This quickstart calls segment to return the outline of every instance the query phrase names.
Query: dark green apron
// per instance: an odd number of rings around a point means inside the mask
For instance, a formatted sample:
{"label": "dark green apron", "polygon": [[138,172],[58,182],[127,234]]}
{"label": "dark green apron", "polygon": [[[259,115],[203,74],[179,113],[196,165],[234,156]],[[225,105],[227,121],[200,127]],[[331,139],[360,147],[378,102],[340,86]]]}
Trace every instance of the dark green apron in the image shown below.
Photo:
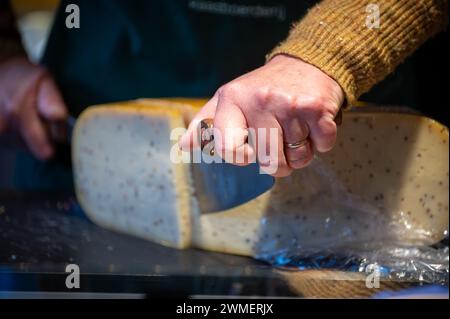
{"label": "dark green apron", "polygon": [[[42,61],[55,77],[71,113],[76,116],[86,107],[93,104],[144,97],[210,97],[218,87],[228,81],[263,64],[265,55],[280,41],[285,38],[292,23],[298,20],[315,1],[271,1],[267,0],[253,1],[154,0],[150,1],[100,0],[62,1]],[[18,188],[28,190],[72,190],[71,170],[58,156],[53,160],[45,163],[37,161],[30,154],[18,154],[16,184]],[[415,88],[415,77],[396,74],[380,91],[381,100],[399,99],[401,87]],[[80,29],[68,29],[65,24],[66,16],[65,8],[68,3],[77,3],[80,9]],[[412,106],[415,98],[413,88],[403,102]],[[404,66],[406,73],[411,73],[411,67]]]}

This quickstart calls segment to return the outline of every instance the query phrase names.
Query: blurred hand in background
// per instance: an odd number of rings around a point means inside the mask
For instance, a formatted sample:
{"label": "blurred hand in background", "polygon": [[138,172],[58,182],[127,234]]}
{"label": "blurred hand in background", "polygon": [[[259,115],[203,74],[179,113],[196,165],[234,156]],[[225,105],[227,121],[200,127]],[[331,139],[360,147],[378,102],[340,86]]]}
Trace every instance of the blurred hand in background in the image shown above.
{"label": "blurred hand in background", "polygon": [[35,157],[39,159],[44,160],[51,158],[54,152],[51,141],[45,128],[44,121],[56,121],[63,120],[69,115],[66,107],[56,85],[51,76],[43,67],[33,64],[23,57],[18,57],[9,59],[0,63],[0,134],[10,130],[18,132],[23,138],[25,142]]}

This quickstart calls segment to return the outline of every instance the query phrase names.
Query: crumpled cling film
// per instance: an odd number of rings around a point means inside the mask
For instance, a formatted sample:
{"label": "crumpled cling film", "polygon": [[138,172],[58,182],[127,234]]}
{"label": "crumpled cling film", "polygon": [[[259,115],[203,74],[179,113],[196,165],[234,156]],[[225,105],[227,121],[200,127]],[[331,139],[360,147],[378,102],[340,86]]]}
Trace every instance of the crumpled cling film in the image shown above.
{"label": "crumpled cling film", "polygon": [[[308,169],[301,173],[301,185],[291,185],[292,189],[298,187],[309,210],[307,220],[300,218],[304,225],[292,222],[292,215],[301,211],[302,206],[295,202],[296,208],[280,213],[266,216],[261,221],[267,240],[262,242],[257,249],[256,258],[266,261],[276,266],[296,267],[300,269],[325,268],[371,273],[375,266],[382,278],[449,285],[449,262],[448,229],[442,235],[443,241],[429,246],[429,231],[412,225],[404,212],[382,213],[380,209],[346,190],[344,186],[317,157]],[[272,234],[283,233],[281,237]],[[305,232],[311,232],[308,237]]]}

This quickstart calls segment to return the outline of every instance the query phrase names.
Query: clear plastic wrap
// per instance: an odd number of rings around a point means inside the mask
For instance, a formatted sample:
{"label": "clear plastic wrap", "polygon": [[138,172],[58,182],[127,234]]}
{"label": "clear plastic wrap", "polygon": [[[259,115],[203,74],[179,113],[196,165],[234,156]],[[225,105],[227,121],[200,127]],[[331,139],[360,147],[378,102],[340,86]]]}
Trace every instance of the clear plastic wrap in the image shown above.
{"label": "clear plastic wrap", "polygon": [[[297,267],[301,269],[312,268],[329,268],[362,272],[370,272],[376,265],[381,277],[395,280],[442,284],[448,285],[449,273],[448,221],[443,232],[436,234],[431,226],[420,227],[420,223],[411,223],[411,216],[406,212],[400,210],[388,213],[365,200],[353,192],[349,192],[342,181],[325,165],[319,159],[315,159],[310,168],[301,173],[301,184],[304,188],[302,201],[308,203],[309,211],[314,213],[308,216],[309,226],[299,230],[299,223],[285,221],[296,219],[293,215],[303,208],[296,201],[297,209],[290,209],[280,214],[266,215],[261,222],[261,227],[274,234],[274,229],[283,235],[266,236],[267,240],[260,244],[255,257],[277,266]],[[306,231],[311,232],[309,237],[304,235]],[[278,231],[276,224],[280,225]]]}

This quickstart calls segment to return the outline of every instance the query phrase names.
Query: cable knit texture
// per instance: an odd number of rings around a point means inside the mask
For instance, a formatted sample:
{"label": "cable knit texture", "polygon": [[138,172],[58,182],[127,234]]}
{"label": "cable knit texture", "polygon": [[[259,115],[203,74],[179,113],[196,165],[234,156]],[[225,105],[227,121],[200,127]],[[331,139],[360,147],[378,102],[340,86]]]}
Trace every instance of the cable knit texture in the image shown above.
{"label": "cable knit texture", "polygon": [[[340,84],[346,94],[347,102],[351,105],[355,103],[359,96],[371,89],[373,85],[380,81],[425,41],[435,34],[445,29],[448,24],[448,1],[444,0],[323,0],[309,11],[301,21],[294,25],[287,39],[279,45],[267,56],[267,60],[278,54],[285,54],[299,58],[317,67],[334,79]],[[370,9],[373,3],[379,7],[379,28],[369,28],[367,22],[373,23],[373,13]]]}

